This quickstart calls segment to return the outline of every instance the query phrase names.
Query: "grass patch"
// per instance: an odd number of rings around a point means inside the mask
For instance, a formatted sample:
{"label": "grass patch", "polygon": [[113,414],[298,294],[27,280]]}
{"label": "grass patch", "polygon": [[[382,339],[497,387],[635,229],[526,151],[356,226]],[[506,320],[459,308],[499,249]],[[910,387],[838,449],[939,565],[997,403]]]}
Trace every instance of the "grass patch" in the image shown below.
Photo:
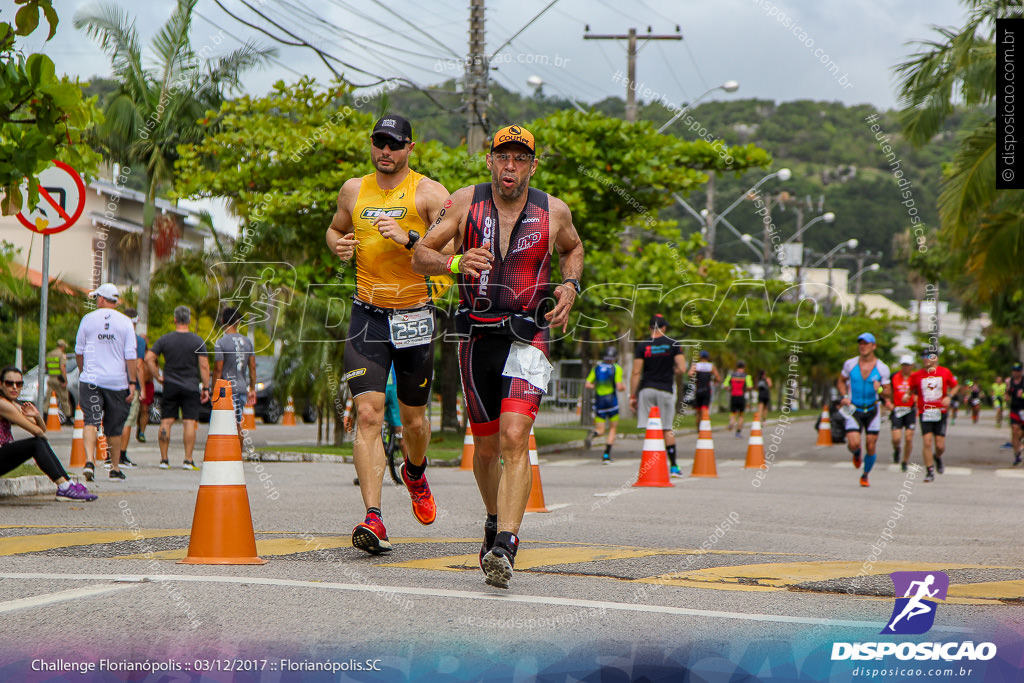
{"label": "grass patch", "polygon": [[20,465],[10,472],[3,475],[3,478],[14,478],[24,476],[45,476],[45,473],[34,464],[29,462],[27,462]]}
{"label": "grass patch", "polygon": [[[453,432],[434,432],[431,437],[431,441],[427,451],[428,457],[432,459],[447,460],[461,458],[464,437]],[[276,451],[306,453],[315,453],[345,456],[353,456],[352,441],[348,441],[340,447],[332,444],[325,444],[317,446],[303,445],[277,445],[272,449],[265,449]]]}

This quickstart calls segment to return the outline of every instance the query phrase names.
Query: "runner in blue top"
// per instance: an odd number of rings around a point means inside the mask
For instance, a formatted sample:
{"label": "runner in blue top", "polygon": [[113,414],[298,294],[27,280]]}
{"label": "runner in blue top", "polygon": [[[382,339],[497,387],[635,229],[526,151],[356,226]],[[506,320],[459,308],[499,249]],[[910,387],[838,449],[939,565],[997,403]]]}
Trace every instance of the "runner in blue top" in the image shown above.
{"label": "runner in blue top", "polygon": [[592,368],[585,381],[585,388],[594,390],[595,394],[594,407],[595,419],[593,435],[600,437],[604,434],[605,421],[609,426],[608,435],[601,461],[606,464],[611,461],[610,453],[615,441],[617,429],[619,409],[616,391],[626,391],[622,367],[616,363],[617,353],[613,347],[605,351],[603,360]]}
{"label": "runner in blue top", "polygon": [[875,356],[876,340],[872,333],[863,333],[858,338],[858,356],[847,360],[837,381],[837,386],[842,396],[840,410],[846,419],[847,444],[851,453],[854,467],[859,469],[861,465],[861,430],[866,432],[864,471],[860,479],[860,486],[870,486],[868,476],[876,460],[876,447],[880,426],[880,403],[888,404],[891,388],[889,368]]}

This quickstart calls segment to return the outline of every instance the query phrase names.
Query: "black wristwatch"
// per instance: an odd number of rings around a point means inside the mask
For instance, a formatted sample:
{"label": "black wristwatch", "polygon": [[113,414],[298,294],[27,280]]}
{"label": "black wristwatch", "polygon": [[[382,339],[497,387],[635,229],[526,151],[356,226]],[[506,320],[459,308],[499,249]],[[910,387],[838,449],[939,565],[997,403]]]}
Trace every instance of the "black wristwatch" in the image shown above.
{"label": "black wristwatch", "polygon": [[575,279],[566,279],[560,284],[570,284],[574,288],[577,295],[581,294],[581,287],[579,281]]}
{"label": "black wristwatch", "polygon": [[420,234],[415,230],[408,230],[408,241],[405,245],[406,250],[412,250],[420,238]]}

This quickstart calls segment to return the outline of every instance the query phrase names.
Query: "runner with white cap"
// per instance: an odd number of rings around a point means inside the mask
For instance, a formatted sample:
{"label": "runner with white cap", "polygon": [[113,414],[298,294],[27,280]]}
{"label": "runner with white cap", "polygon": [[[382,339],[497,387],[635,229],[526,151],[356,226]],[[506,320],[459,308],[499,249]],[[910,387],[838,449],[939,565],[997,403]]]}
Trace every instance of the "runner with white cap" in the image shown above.
{"label": "runner with white cap", "polygon": [[[914,370],[914,357],[909,354],[903,354],[900,359],[900,371],[893,375],[891,382],[892,386],[892,400],[893,406],[890,417],[892,429],[893,463],[901,463],[901,470],[906,473],[912,449],[915,421],[914,401],[911,388],[910,378]],[[905,448],[902,452],[902,463],[900,459],[901,453],[901,445],[905,441]]]}

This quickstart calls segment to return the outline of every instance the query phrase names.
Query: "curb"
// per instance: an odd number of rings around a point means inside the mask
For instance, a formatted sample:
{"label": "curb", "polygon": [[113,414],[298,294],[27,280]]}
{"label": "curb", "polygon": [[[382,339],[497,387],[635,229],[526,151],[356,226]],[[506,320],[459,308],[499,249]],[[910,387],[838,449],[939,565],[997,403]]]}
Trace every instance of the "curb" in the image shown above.
{"label": "curb", "polygon": [[[243,460],[249,462],[323,462],[339,464],[353,464],[353,456],[347,456],[319,453],[279,451],[258,451],[253,453],[247,453],[243,455]],[[462,463],[457,459],[451,460],[430,460],[430,467],[457,467]]]}
{"label": "curb", "polygon": [[[6,479],[0,478],[0,498],[7,497],[13,497],[43,495],[56,495],[56,485],[45,475],[31,475]],[[81,482],[81,476],[69,474],[69,480]]]}

